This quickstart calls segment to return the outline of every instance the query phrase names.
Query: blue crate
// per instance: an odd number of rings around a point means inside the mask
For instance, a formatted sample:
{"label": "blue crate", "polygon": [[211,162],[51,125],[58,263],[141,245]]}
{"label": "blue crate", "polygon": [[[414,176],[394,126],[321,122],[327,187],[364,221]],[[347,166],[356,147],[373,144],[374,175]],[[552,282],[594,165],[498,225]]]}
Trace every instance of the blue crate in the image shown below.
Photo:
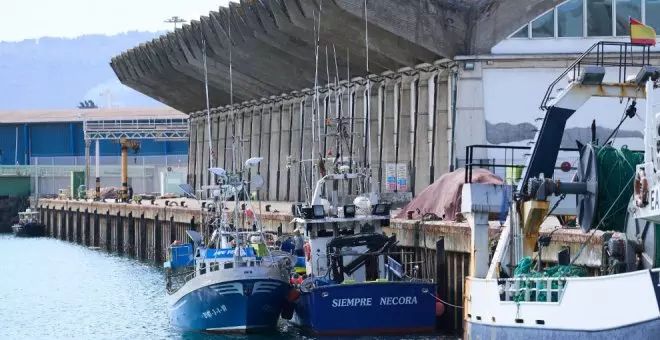
{"label": "blue crate", "polygon": [[185,244],[172,246],[170,248],[171,264],[170,262],[171,267],[189,266],[193,265],[194,261],[193,246],[192,244]]}

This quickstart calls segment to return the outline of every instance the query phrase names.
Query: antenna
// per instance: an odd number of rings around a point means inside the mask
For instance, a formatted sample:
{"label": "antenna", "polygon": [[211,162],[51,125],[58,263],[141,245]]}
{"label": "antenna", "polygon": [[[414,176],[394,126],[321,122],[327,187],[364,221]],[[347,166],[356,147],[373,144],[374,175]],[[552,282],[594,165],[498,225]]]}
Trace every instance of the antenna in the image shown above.
{"label": "antenna", "polygon": [[178,28],[177,27],[177,24],[181,23],[185,23],[188,21],[178,16],[173,16],[169,18],[165,20],[164,19],[164,23],[173,23],[174,25],[174,29]]}
{"label": "antenna", "polygon": [[[209,141],[209,168],[213,168],[215,159],[213,151],[212,134],[211,126],[210,109],[209,91],[208,80],[207,55],[206,41],[203,33],[200,29],[200,33],[203,47],[202,51],[203,55],[204,76],[205,90],[205,96],[207,112],[207,130]],[[215,175],[210,176],[214,185],[215,183]]]}
{"label": "antenna", "polygon": [[[315,143],[316,145],[315,137],[318,137],[319,148],[319,152],[321,147],[320,143],[321,139],[320,132],[320,107],[318,91],[318,73],[319,56],[320,34],[321,25],[322,5],[322,0],[319,1],[318,16],[318,27],[315,27],[316,38],[315,36],[316,43],[315,50],[315,69],[314,92],[314,101],[312,105],[313,109],[312,122],[312,142],[311,149],[312,161],[315,155]],[[314,169],[315,165],[313,161],[310,169],[311,173],[311,183],[314,183],[315,173]],[[321,163],[324,160],[320,159]]]}
{"label": "antenna", "polygon": [[370,107],[371,95],[371,87],[369,73],[369,51],[368,28],[367,0],[364,0],[365,35],[365,44],[367,80],[365,95],[365,135],[366,143],[364,152],[366,156],[364,160],[366,162],[367,178],[366,189],[371,193],[373,193],[373,189],[371,175],[372,170],[371,167],[371,134],[370,123],[371,117],[370,113],[371,105]]}

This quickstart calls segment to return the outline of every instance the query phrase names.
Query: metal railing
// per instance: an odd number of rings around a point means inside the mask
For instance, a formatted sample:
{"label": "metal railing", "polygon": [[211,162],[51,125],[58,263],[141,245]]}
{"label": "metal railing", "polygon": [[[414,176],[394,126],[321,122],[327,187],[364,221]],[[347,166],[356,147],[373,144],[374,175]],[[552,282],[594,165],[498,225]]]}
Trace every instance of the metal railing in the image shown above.
{"label": "metal railing", "polygon": [[[528,157],[531,152],[531,147],[519,146],[480,145],[471,145],[466,147],[465,164],[465,183],[472,183],[472,174],[474,167],[481,168],[485,168],[496,174],[499,172],[498,169],[516,168],[523,169]],[[503,163],[498,163],[503,159],[499,158],[480,158],[477,163],[474,158],[475,149],[492,150],[502,151],[504,155]],[[575,157],[564,157],[564,161],[569,161],[572,165],[579,156],[578,149],[574,148],[560,148],[561,151],[574,153]],[[560,167],[555,167],[555,170],[561,170],[565,172],[576,170],[577,168],[571,165],[570,169],[563,169]],[[516,151],[529,151],[519,156],[516,155]]]}
{"label": "metal railing", "polygon": [[572,74],[573,79],[577,79],[583,67],[589,66],[614,67],[618,67],[618,83],[626,82],[629,67],[641,67],[650,65],[650,46],[625,42],[601,41],[593,45],[574,62],[554,81],[549,86],[542,100],[540,107],[541,110],[547,110],[547,105],[551,98],[552,93],[556,85],[570,74]]}
{"label": "metal railing", "polygon": [[188,140],[189,134],[189,125],[187,119],[143,119],[141,120],[97,120],[85,121],[83,125],[85,134],[85,139],[90,140],[108,139],[115,140],[122,138],[133,139],[145,139],[168,140],[172,141],[177,140]]}
{"label": "metal railing", "polygon": [[566,278],[545,277],[533,278],[524,278],[518,278],[502,279],[498,280],[500,287],[500,301],[515,302],[545,302],[556,303],[560,301],[566,286]]}

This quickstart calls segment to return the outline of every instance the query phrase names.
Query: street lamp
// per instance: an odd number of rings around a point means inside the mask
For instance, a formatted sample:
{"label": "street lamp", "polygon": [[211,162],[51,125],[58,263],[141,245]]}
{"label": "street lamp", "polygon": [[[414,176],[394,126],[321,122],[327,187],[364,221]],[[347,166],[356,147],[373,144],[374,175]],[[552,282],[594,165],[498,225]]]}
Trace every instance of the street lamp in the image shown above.
{"label": "street lamp", "polygon": [[177,28],[177,24],[180,23],[185,23],[188,21],[178,16],[172,16],[172,17],[165,20],[163,21],[166,23],[173,23],[175,29]]}

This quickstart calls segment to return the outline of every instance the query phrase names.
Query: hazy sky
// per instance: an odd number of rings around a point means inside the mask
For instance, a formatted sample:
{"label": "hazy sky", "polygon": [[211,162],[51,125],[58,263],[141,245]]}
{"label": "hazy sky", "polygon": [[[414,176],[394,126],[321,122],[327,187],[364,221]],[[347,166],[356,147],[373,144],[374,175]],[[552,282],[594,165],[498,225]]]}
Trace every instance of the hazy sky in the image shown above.
{"label": "hazy sky", "polygon": [[97,0],[0,0],[0,41],[15,41],[38,38],[46,36],[57,37],[74,37],[86,34],[115,34],[133,30],[148,31],[164,30],[173,28],[173,24],[163,23],[165,19],[176,15],[187,20],[196,19],[228,3],[228,0],[110,0],[103,1]]}

